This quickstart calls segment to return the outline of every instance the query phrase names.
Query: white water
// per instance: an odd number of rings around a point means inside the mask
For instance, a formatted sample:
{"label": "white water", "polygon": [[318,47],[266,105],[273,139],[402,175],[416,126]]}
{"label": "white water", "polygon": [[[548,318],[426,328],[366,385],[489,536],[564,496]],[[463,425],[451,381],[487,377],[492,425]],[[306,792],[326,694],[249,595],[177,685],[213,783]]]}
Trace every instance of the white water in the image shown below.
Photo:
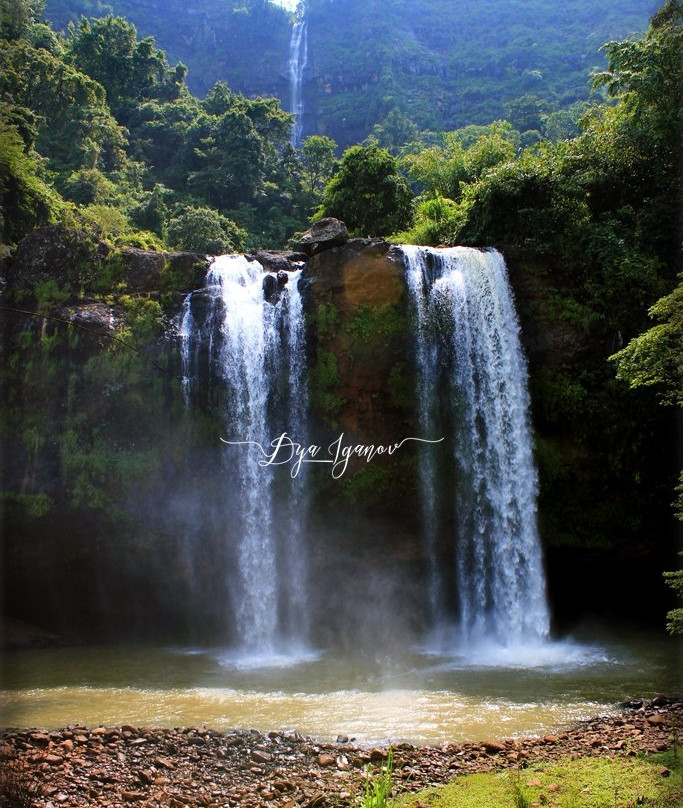
{"label": "white water", "polygon": [[457,247],[442,250],[404,246],[407,282],[416,312],[419,425],[424,434],[434,438],[441,429],[450,431],[452,458],[456,461],[457,477],[452,503],[445,503],[455,515],[455,570],[450,578],[437,574],[441,565],[437,542],[443,508],[439,498],[438,448],[425,446],[420,457],[423,532],[430,559],[430,605],[433,630],[437,635],[446,620],[445,606],[455,586],[459,609],[458,644],[471,650],[494,647],[519,648],[542,644],[548,636],[549,624],[542,559],[536,519],[537,480],[532,451],[526,367],[519,340],[519,326],[501,254]]}
{"label": "white water", "polygon": [[303,122],[304,104],[302,88],[303,74],[308,62],[308,49],[307,22],[299,21],[294,24],[290,41],[290,47],[288,65],[290,84],[290,112],[294,114],[295,119],[292,131],[292,145],[296,148],[300,146],[303,129]]}
{"label": "white water", "polygon": [[291,274],[275,305],[264,300],[264,267],[241,256],[228,255],[216,258],[207,275],[205,288],[201,293],[206,310],[201,328],[193,312],[193,294],[186,299],[180,331],[184,389],[187,403],[191,403],[200,367],[208,367],[209,382],[224,390],[222,439],[229,442],[222,450],[226,496],[231,495],[232,508],[225,507],[226,541],[237,543],[236,568],[225,571],[236,631],[244,654],[266,658],[285,652],[291,644],[301,645],[306,636],[306,561],[302,536],[305,523],[302,480],[274,478],[273,467],[259,467],[260,451],[254,451],[250,441],[266,449],[283,430],[304,439],[307,404],[302,306],[298,288],[299,271]]}

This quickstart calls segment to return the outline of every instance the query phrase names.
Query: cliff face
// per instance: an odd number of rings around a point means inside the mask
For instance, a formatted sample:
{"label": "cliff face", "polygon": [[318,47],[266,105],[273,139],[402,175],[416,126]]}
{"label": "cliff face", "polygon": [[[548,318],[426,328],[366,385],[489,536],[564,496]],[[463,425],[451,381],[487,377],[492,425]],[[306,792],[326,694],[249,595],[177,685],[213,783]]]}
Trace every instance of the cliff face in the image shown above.
{"label": "cliff face", "polygon": [[[225,617],[224,581],[219,574],[225,530],[211,503],[221,500],[219,425],[210,389],[203,405],[188,414],[183,401],[178,334],[184,294],[201,286],[208,258],[115,249],[60,228],[45,228],[26,237],[5,269],[6,285],[2,300],[4,410],[2,488],[6,613],[53,630],[99,634],[133,633],[192,637],[221,633]],[[566,367],[587,367],[597,347],[586,329],[556,316],[553,289],[544,267],[534,267],[515,255],[510,267],[529,364],[541,485],[540,518],[556,615],[569,621],[585,610],[605,611],[622,587],[637,584],[659,607],[660,571],[668,562],[641,530],[638,542],[624,535],[622,523],[633,511],[613,474],[611,435],[600,445],[588,445],[583,432],[552,409],[557,396],[568,395]],[[415,357],[401,252],[383,241],[355,239],[309,256],[302,278],[306,322],[311,406],[310,440],[325,448],[342,435],[344,445],[389,444],[415,433]],[[318,640],[354,639],[364,632],[375,643],[390,630],[417,631],[422,620],[424,551],[420,543],[418,484],[414,451],[366,462],[355,457],[340,480],[324,473],[313,479],[307,530],[314,580],[330,584],[316,587],[310,605]],[[646,501],[639,516],[658,535],[668,516],[664,471],[655,475],[657,442],[637,457],[620,457],[626,476],[647,471],[660,496]],[[294,266],[286,255],[261,256],[276,272]],[[618,429],[618,403],[606,417],[602,398],[600,417]],[[664,434],[668,424],[646,423],[649,435]],[[575,579],[584,581],[581,605],[576,603]]]}
{"label": "cliff face", "polygon": [[312,337],[311,343],[313,364],[312,387],[315,408],[331,423],[366,442],[386,442],[396,437],[398,426],[405,420],[409,403],[404,390],[398,389],[404,379],[410,351],[409,328],[404,272],[401,257],[385,242],[354,239],[343,246],[333,248],[310,258],[305,272],[306,300]]}

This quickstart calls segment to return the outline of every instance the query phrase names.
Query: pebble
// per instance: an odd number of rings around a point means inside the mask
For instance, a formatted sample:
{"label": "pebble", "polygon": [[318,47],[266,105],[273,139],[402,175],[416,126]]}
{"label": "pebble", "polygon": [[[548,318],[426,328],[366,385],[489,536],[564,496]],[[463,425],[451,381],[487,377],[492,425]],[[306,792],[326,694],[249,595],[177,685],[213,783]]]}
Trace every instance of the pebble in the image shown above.
{"label": "pebble", "polygon": [[[388,750],[378,747],[366,750],[344,744],[325,744],[289,731],[264,735],[254,731],[222,733],[204,728],[170,729],[148,729],[128,724],[119,728],[73,726],[64,731],[47,733],[36,729],[6,732],[0,742],[4,758],[27,762],[40,790],[34,808],[56,808],[67,805],[77,808],[119,808],[139,804],[143,808],[330,808],[356,805],[364,793],[367,765],[378,771],[386,759]],[[565,731],[536,739],[494,740],[461,744],[450,742],[437,747],[394,746],[394,782],[403,792],[440,784],[460,774],[515,768],[530,762],[585,755],[589,749],[593,755],[614,754],[631,755],[670,748],[669,727],[683,716],[683,704],[666,702],[657,712],[648,705],[616,716],[581,723]],[[542,792],[549,795],[555,790],[552,783]],[[662,766],[660,776],[669,777],[670,771]],[[540,780],[532,779],[527,784],[540,786]]]}

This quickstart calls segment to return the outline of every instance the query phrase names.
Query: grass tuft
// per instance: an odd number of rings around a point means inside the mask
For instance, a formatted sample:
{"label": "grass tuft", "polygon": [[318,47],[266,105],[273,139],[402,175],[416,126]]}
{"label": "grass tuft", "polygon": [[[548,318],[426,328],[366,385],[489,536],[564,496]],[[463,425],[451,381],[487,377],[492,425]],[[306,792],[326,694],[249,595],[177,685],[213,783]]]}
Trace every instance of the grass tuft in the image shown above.
{"label": "grass tuft", "polygon": [[363,800],[360,804],[360,808],[386,808],[392,789],[393,759],[393,750],[389,746],[386,761],[379,773],[373,775],[368,771],[366,776],[365,793]]}

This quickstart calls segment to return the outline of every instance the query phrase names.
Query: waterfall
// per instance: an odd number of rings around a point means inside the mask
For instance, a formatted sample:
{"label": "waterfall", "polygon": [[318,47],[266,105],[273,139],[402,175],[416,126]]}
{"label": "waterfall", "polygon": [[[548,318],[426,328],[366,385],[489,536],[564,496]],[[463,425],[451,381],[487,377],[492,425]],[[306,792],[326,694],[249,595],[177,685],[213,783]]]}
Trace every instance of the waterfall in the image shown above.
{"label": "waterfall", "polygon": [[302,88],[303,73],[307,65],[308,54],[307,25],[306,21],[297,21],[294,25],[291,33],[288,67],[290,83],[290,112],[294,114],[295,119],[292,131],[292,145],[296,148],[300,146],[303,129],[303,122],[304,104]]}
{"label": "waterfall", "polygon": [[[202,380],[221,391],[222,438],[230,442],[254,442],[265,448],[284,431],[304,442],[307,416],[306,370],[302,306],[298,288],[299,273],[265,273],[262,266],[241,256],[216,257],[207,275],[205,288],[189,295],[185,302],[180,330],[180,343],[185,401],[191,406]],[[221,450],[226,494],[232,504],[224,515],[227,531],[235,545],[235,562],[226,575],[236,630],[243,648],[255,654],[274,654],[287,644],[304,642],[306,631],[306,562],[303,544],[304,519],[304,484],[301,478],[293,480],[285,473],[257,464],[264,455],[245,446],[223,445]],[[266,278],[279,293],[264,296]]]}
{"label": "waterfall", "polygon": [[[435,436],[439,429],[447,430],[456,471],[455,494],[449,494],[439,482],[439,448],[425,444],[419,459],[423,530],[429,562],[431,624],[436,628],[445,620],[449,591],[456,583],[461,643],[466,646],[482,641],[504,646],[543,641],[548,636],[549,624],[544,575],[536,518],[537,480],[532,451],[526,366],[519,340],[519,325],[502,256],[497,252],[463,248],[435,249],[407,246],[403,249],[407,283],[416,316],[417,401],[419,426],[425,435]],[[455,573],[450,581],[440,574],[439,537],[445,513],[449,510],[455,523]]]}

